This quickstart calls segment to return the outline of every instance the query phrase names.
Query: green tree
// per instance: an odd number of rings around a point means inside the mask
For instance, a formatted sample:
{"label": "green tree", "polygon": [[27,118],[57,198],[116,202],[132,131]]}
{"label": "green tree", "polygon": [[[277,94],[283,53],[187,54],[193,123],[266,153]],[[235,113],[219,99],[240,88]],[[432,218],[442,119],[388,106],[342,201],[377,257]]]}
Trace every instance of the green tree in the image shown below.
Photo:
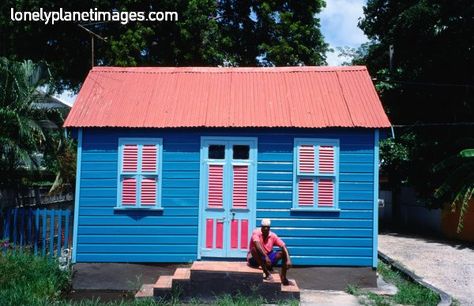
{"label": "green tree", "polygon": [[311,65],[320,65],[325,64],[325,56],[328,46],[324,41],[320,29],[319,19],[315,17],[325,5],[324,1],[320,0],[280,1],[263,1],[249,0],[245,1],[229,0],[218,1],[219,5],[219,27],[221,35],[221,47],[227,59],[232,63],[243,66],[249,66],[262,65],[266,66]]}
{"label": "green tree", "polygon": [[[386,149],[394,148],[395,152],[388,150],[382,150],[382,157],[387,161],[382,170],[389,173],[392,187],[403,184],[414,186],[420,197],[430,206],[440,206],[446,199],[442,197],[434,197],[435,192],[445,179],[445,175],[433,170],[436,164],[457,152],[456,140],[474,134],[474,127],[471,122],[474,117],[474,36],[474,2],[466,0],[455,1],[439,0],[369,0],[364,8],[364,16],[358,24],[371,41],[357,50],[347,50],[354,54],[356,63],[366,64],[373,77],[384,107],[392,123],[400,127],[395,128],[396,139],[388,142]],[[402,153],[403,158],[391,158],[385,155]]]}
{"label": "green tree", "polygon": [[[474,115],[474,76],[472,72],[474,65],[474,2],[467,0],[452,1],[442,0],[411,0],[407,1],[395,0],[369,0],[364,8],[364,16],[359,25],[364,32],[373,43],[368,50],[366,62],[373,76],[392,85],[391,89],[383,92],[383,101],[392,121],[398,124],[454,122],[471,121]],[[391,45],[393,50],[391,70],[389,56]]]}
{"label": "green tree", "polygon": [[0,168],[3,183],[8,182],[15,177],[10,175],[20,168],[27,169],[37,168],[39,166],[36,159],[33,155],[38,152],[40,147],[46,138],[42,128],[39,124],[39,120],[42,116],[39,110],[35,109],[32,105],[35,100],[39,98],[38,87],[47,83],[47,75],[43,66],[32,63],[31,61],[19,62],[10,61],[5,58],[0,58]]}
{"label": "green tree", "polygon": [[[45,172],[43,167],[49,163],[52,173],[61,172],[62,167],[57,157],[69,154],[67,140],[61,131],[50,128],[48,123],[58,126],[62,125],[63,119],[59,111],[46,110],[36,107],[35,103],[44,96],[37,90],[50,82],[50,74],[45,64],[36,64],[31,61],[18,62],[9,60],[5,58],[0,58],[0,189],[12,191],[20,191],[23,186],[31,184],[32,180],[40,179]],[[63,185],[70,184],[71,179],[67,179]]]}
{"label": "green tree", "polygon": [[110,0],[88,1],[44,0],[4,0],[0,6],[0,55],[19,60],[47,61],[55,78],[56,88],[61,89],[66,87],[77,89],[91,67],[90,57],[91,41],[89,34],[72,22],[64,22],[53,25],[46,25],[40,22],[18,22],[10,20],[10,8],[20,11],[38,10],[41,6],[45,11],[61,9],[75,11],[84,11],[94,8],[103,11],[177,11],[180,19],[176,22],[131,22],[125,25],[115,22],[99,23],[87,27],[102,36],[107,38],[107,42],[95,40],[96,64],[105,65],[134,66],[205,66],[228,65],[251,66],[260,65],[320,65],[325,63],[325,53],[327,47],[320,32],[319,20],[315,16],[324,6],[324,0],[274,1],[238,0],[128,0],[118,1]]}

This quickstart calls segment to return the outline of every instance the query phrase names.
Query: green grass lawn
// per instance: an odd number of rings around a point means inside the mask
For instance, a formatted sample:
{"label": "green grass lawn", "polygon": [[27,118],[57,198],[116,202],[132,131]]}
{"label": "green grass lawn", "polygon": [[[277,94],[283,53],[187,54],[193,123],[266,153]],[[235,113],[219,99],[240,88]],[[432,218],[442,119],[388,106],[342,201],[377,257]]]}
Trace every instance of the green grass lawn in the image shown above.
{"label": "green grass lawn", "polygon": [[28,252],[15,252],[9,251],[0,256],[0,305],[43,305],[52,304],[61,300],[62,293],[68,290],[70,282],[70,273],[59,270],[57,262],[39,257],[35,257]]}
{"label": "green grass lawn", "polygon": [[440,299],[439,295],[429,289],[405,279],[400,272],[392,270],[389,265],[379,261],[378,267],[378,271],[382,277],[386,282],[394,284],[398,289],[398,293],[392,297],[382,296],[351,286],[348,287],[348,292],[359,297],[362,304],[382,306],[398,304],[427,306],[436,305],[439,303]]}

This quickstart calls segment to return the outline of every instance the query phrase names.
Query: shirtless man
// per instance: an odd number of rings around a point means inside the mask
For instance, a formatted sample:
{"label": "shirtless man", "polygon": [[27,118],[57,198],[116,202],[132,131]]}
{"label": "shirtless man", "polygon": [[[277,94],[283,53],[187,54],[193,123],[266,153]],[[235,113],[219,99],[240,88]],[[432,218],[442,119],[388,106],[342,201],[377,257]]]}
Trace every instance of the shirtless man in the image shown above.
{"label": "shirtless man", "polygon": [[[265,279],[274,280],[270,272],[275,264],[276,265],[281,258],[282,262],[282,267],[280,277],[283,285],[289,285],[290,283],[286,276],[287,271],[292,265],[289,254],[284,242],[274,233],[270,231],[271,220],[267,219],[263,219],[261,223],[261,227],[257,228],[253,231],[249,247],[249,251],[247,257],[248,265],[256,268],[261,267],[265,275]],[[280,247],[282,251],[273,251],[273,245]]]}

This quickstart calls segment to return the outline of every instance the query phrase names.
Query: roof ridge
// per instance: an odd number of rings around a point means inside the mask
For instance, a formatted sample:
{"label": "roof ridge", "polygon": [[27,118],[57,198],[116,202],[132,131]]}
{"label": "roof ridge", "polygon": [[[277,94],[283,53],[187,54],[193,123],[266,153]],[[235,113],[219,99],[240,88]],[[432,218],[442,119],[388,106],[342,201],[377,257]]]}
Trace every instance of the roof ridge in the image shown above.
{"label": "roof ridge", "polygon": [[274,67],[127,67],[105,66],[96,66],[92,68],[92,72],[105,72],[128,73],[278,73],[301,72],[325,72],[348,71],[363,71],[368,69],[364,66],[296,66]]}

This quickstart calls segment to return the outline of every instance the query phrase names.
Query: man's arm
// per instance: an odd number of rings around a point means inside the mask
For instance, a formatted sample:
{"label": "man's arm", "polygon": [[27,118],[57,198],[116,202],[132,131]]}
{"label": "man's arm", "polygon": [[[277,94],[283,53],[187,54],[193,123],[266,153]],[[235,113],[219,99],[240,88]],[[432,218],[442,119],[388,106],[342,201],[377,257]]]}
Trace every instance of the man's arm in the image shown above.
{"label": "man's arm", "polygon": [[271,265],[271,262],[267,254],[259,240],[254,240],[254,244],[259,254],[262,254],[260,255],[264,256],[266,265]]}
{"label": "man's arm", "polygon": [[286,264],[289,269],[292,265],[291,259],[287,248],[286,245],[283,245],[281,248],[284,255],[284,257],[286,260]]}

